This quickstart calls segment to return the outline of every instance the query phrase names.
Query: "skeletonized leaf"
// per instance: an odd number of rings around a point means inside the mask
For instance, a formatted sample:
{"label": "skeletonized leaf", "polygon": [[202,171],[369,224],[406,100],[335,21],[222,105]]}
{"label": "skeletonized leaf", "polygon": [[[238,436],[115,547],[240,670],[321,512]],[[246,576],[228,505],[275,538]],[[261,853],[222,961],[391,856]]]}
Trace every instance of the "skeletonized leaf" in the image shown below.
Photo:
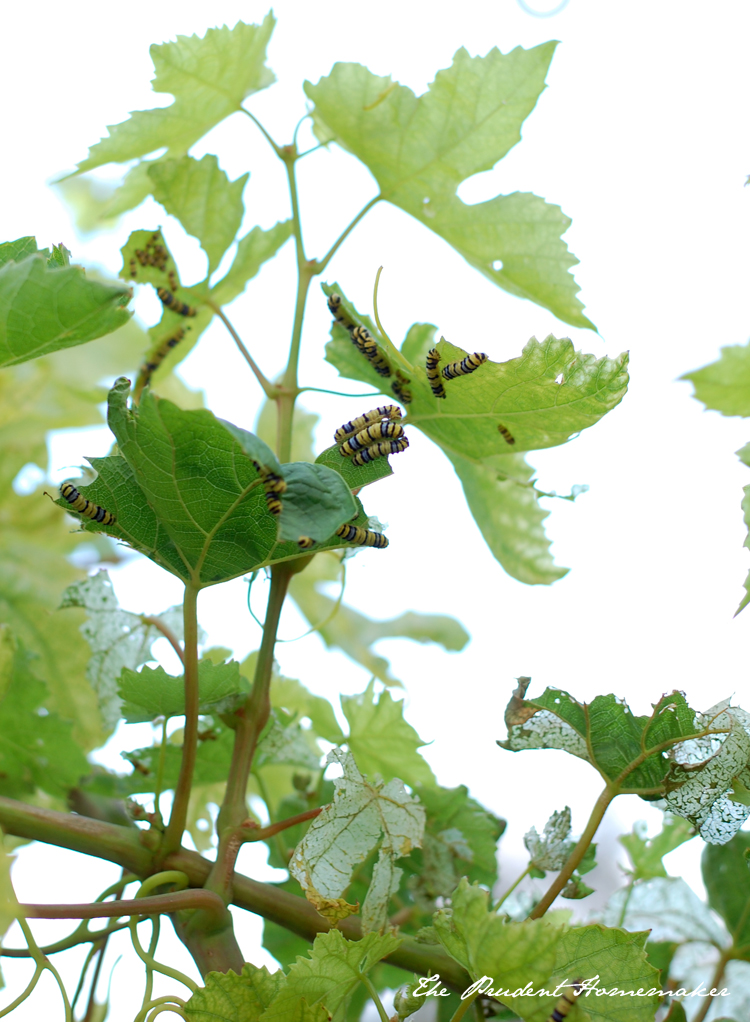
{"label": "skeletonized leaf", "polygon": [[[84,609],[89,616],[79,629],[92,650],[87,671],[89,682],[97,694],[104,722],[108,728],[112,729],[120,718],[121,699],[118,693],[118,679],[123,669],[128,668],[132,671],[152,658],[151,647],[162,634],[155,626],[144,622],[141,616],[122,610],[119,606],[107,572],[102,570],[95,575],[67,587],[61,602],[60,609],[76,607]],[[180,640],[182,636],[182,616],[180,608],[175,607],[157,616]]]}
{"label": "skeletonized leaf", "polygon": [[166,146],[170,155],[182,155],[210,129],[238,110],[246,97],[272,84],[275,77],[265,65],[266,48],[275,23],[270,13],[259,26],[239,23],[232,29],[225,26],[209,29],[203,38],[196,36],[179,36],[172,42],[152,46],[150,50],[156,73],[152,85],[155,92],[170,93],[176,98],[173,104],[157,109],[133,112],[128,120],[108,128],[110,135],[91,147],[88,158],[78,164],[78,173],[112,162],[124,162],[153,152]]}
{"label": "skeletonized leaf", "polygon": [[571,813],[570,808],[566,806],[561,812],[554,812],[545,825],[541,839],[534,826],[524,836],[524,843],[529,854],[531,865],[541,871],[556,871],[561,869],[574,847],[574,843],[570,840],[571,824]]}
{"label": "skeletonized leaf", "polygon": [[334,140],[365,163],[377,181],[383,198],[405,210],[452,245],[472,265],[507,292],[537,302],[573,326],[592,327],[575,293],[579,290],[569,270],[577,261],[560,237],[571,223],[560,209],[529,193],[515,193],[468,206],[455,194],[460,183],[475,174],[491,169],[520,139],[520,127],[537,102],[556,44],[549,42],[525,51],[519,46],[505,56],[495,48],[484,57],[470,57],[464,48],[457,51],[451,68],[439,71],[426,93],[418,98],[410,89],[384,77],[378,77],[361,65],[339,63],[316,84],[305,83],[305,91],[315,105],[313,115],[319,138]]}
{"label": "skeletonized leaf", "polygon": [[681,878],[661,876],[637,883],[631,888],[623,888],[615,892],[609,900],[602,916],[602,922],[608,926],[622,926],[629,930],[651,930],[650,941],[679,943],[694,941],[714,943],[720,947],[729,946],[730,939],[725,927],[718,922],[709,908]]}
{"label": "skeletonized leaf", "polygon": [[[416,799],[406,793],[402,783],[396,779],[389,782],[367,781],[360,772],[351,754],[332,749],[328,761],[341,763],[344,777],[334,779],[335,791],[334,799],[311,824],[305,836],[295,850],[288,869],[302,887],[308,899],[324,914],[328,903],[341,897],[349,884],[354,867],[379,846],[383,854],[394,860],[409,854],[411,849],[420,845],[424,829],[425,812]],[[369,919],[380,926],[386,921],[387,899],[383,902],[369,905]],[[386,866],[381,869],[382,893],[390,889],[391,878],[386,880]]]}

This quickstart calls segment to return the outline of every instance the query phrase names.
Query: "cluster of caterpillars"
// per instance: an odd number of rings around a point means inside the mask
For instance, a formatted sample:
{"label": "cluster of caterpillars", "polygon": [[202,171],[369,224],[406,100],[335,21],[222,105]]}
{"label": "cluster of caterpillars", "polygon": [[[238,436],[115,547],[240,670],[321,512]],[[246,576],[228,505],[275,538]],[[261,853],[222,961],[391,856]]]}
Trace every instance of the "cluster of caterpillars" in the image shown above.
{"label": "cluster of caterpillars", "polygon": [[398,421],[402,416],[402,411],[397,405],[384,405],[371,410],[339,427],[334,434],[334,441],[341,445],[339,451],[342,456],[350,457],[353,465],[363,465],[378,458],[400,453],[408,448],[409,444],[403,428]]}
{"label": "cluster of caterpillars", "polygon": [[487,360],[488,356],[482,352],[477,352],[467,355],[464,359],[450,363],[439,370],[441,356],[437,349],[433,347],[427,354],[425,368],[427,378],[434,396],[444,399],[446,394],[442,380],[451,380],[472,373]]}
{"label": "cluster of caterpillars", "polygon": [[390,378],[390,387],[395,396],[406,405],[412,401],[412,393],[409,387],[410,381],[400,369],[394,371],[386,359],[379,350],[374,338],[367,328],[356,323],[344,309],[341,296],[335,293],[328,296],[328,307],[334,319],[348,330],[353,344],[357,349],[370,363],[379,375]]}

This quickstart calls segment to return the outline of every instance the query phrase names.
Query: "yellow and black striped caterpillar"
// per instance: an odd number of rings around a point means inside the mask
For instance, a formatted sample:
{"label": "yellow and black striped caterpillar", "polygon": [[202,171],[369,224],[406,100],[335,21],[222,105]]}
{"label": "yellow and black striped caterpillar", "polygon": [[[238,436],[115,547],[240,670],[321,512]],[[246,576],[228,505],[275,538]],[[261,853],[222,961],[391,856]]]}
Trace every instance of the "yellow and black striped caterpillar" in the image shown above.
{"label": "yellow and black striped caterpillar", "polygon": [[437,349],[433,347],[427,354],[425,367],[427,379],[432,390],[433,394],[436,398],[446,398],[446,393],[440,378],[439,365],[441,358],[440,354]]}
{"label": "yellow and black striped caterpillar", "polygon": [[342,297],[335,293],[328,297],[328,307],[335,320],[342,325],[349,331],[352,341],[357,348],[368,360],[379,375],[387,377],[392,375],[392,370],[386,359],[379,352],[376,342],[367,328],[356,324],[342,306]]}
{"label": "yellow and black striped caterpillar", "polygon": [[392,370],[386,359],[382,356],[377,347],[376,342],[367,328],[362,326],[355,326],[351,333],[351,339],[360,352],[365,356],[379,375],[386,377],[392,375]]}
{"label": "yellow and black striped caterpillar", "polygon": [[404,435],[403,427],[399,423],[387,421],[376,423],[359,432],[344,443],[340,449],[340,455],[345,456],[350,456],[363,449],[371,446],[381,440],[388,439],[396,439]]}
{"label": "yellow and black striped caterpillar", "polygon": [[350,318],[346,312],[342,307],[342,297],[335,293],[329,296],[327,303],[329,310],[336,321],[350,331],[354,329],[356,325],[354,321]]}
{"label": "yellow and black striped caterpillar", "polygon": [[382,549],[386,548],[389,544],[388,539],[382,534],[363,528],[354,526],[350,524],[344,524],[337,529],[335,534],[347,542],[362,546],[374,547]]}
{"label": "yellow and black striped caterpillar", "polygon": [[301,549],[310,549],[315,545],[315,541],[311,538],[307,536],[300,536],[297,541],[298,545]]}
{"label": "yellow and black striped caterpillar", "polygon": [[287,483],[283,478],[266,467],[253,460],[253,464],[261,478],[267,504],[268,511],[275,516],[281,513],[283,506],[279,496],[285,492],[287,488]]}
{"label": "yellow and black striped caterpillar", "polygon": [[470,374],[486,361],[488,357],[485,353],[476,352],[466,356],[464,359],[445,366],[442,370],[442,375],[445,380],[453,379],[459,376]]}
{"label": "yellow and black striped caterpillar", "polygon": [[391,383],[391,389],[394,394],[402,403],[407,404],[411,403],[412,399],[412,392],[409,387],[410,381],[400,370],[396,370],[395,374],[396,378]]}
{"label": "yellow and black striped caterpillar", "polygon": [[555,1007],[545,1022],[563,1022],[576,1002],[582,990],[582,985],[580,980],[574,982],[570,988],[572,995],[563,994],[558,1001]]}
{"label": "yellow and black striped caterpillar", "polygon": [[141,390],[148,385],[152,375],[161,364],[172,349],[178,345],[184,338],[186,334],[186,328],[180,327],[163,341],[156,351],[151,354],[149,360],[144,363],[140,370],[136,389]]}
{"label": "yellow and black striped caterpillar", "polygon": [[103,525],[113,525],[116,521],[116,516],[112,513],[83,497],[75,486],[70,481],[59,486],[61,495],[72,507],[76,511],[83,516]]}
{"label": "yellow and black striped caterpillar", "polygon": [[503,438],[507,443],[511,445],[515,444],[515,439],[508,429],[504,426],[502,424],[498,424],[498,430]]}
{"label": "yellow and black striped caterpillar", "polygon": [[188,317],[192,317],[196,315],[196,309],[176,298],[174,294],[165,288],[159,287],[156,293],[164,305],[172,311],[180,315]]}
{"label": "yellow and black striped caterpillar", "polygon": [[383,420],[396,420],[402,417],[402,411],[397,405],[391,405],[380,406],[365,413],[346,423],[337,429],[334,435],[335,442],[340,443],[373,423]]}
{"label": "yellow and black striped caterpillar", "polygon": [[409,445],[408,439],[405,436],[398,439],[379,442],[365,448],[354,455],[352,459],[351,463],[358,466],[363,465],[377,458],[399,453],[407,449]]}

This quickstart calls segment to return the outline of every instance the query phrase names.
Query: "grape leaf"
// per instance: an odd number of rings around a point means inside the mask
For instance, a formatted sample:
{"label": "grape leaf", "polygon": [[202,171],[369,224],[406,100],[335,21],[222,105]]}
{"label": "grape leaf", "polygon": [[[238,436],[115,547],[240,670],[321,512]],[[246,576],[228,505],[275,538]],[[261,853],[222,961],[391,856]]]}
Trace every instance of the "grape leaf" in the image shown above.
{"label": "grape leaf", "polygon": [[[743,545],[750,549],[750,485],[743,487],[743,495],[742,506],[744,522],[748,532]],[[744,583],[746,594],[740,603],[735,615],[739,614],[750,602],[750,573],[749,571]],[[750,467],[750,444],[748,444],[736,452],[740,459],[746,466]]]}
{"label": "grape leaf", "polygon": [[10,261],[19,262],[30,256],[37,254],[46,255],[46,250],[40,252],[37,247],[35,236],[25,236],[8,242],[0,243],[0,268]]}
{"label": "grape leaf", "polygon": [[[339,743],[343,740],[344,736],[336,719],[333,708],[327,699],[311,694],[299,681],[274,674],[271,683],[270,698],[273,706],[281,707],[291,713],[297,712],[300,716],[309,718],[316,734],[330,742]],[[243,669],[250,658],[243,662]]]}
{"label": "grape leaf", "polygon": [[724,846],[706,845],[701,860],[702,875],[707,889],[709,906],[721,916],[732,936],[735,956],[750,962],[750,871],[748,867],[748,850],[750,846],[750,834],[740,831]]}
{"label": "grape leaf", "polygon": [[524,843],[529,854],[531,866],[542,872],[561,870],[574,847],[574,842],[570,840],[571,824],[571,810],[566,805],[561,812],[554,812],[545,825],[541,838],[533,826],[524,836]]}
{"label": "grape leaf", "polygon": [[721,347],[719,359],[697,370],[685,374],[679,379],[692,381],[694,389],[694,398],[702,403],[709,409],[716,410],[726,416],[750,417],[750,344]]}
{"label": "grape leaf", "polygon": [[249,177],[248,172],[232,183],[219,165],[216,156],[206,154],[199,162],[188,155],[177,159],[154,161],[147,171],[153,183],[153,195],[169,213],[178,219],[188,234],[197,238],[208,258],[208,270],[209,274],[217,267],[222,257],[235,238],[244,214],[243,191]]}
{"label": "grape leaf", "polygon": [[176,41],[152,46],[150,50],[156,73],[152,85],[155,92],[170,93],[176,98],[172,105],[156,109],[132,112],[128,120],[108,127],[109,136],[90,148],[88,158],[78,164],[78,174],[111,162],[125,162],[166,147],[170,156],[184,155],[196,141],[231,114],[239,110],[246,97],[273,84],[274,76],[265,65],[266,48],[276,21],[270,13],[259,26],[239,23],[232,29],[225,26],[208,30],[203,38],[196,36],[177,36]]}
{"label": "grape leaf", "polygon": [[239,242],[234,259],[225,276],[211,288],[210,297],[214,303],[221,306],[228,304],[241,294],[249,280],[257,274],[264,262],[273,257],[291,235],[293,225],[291,220],[279,222],[266,231],[257,226],[253,227]]}
{"label": "grape leaf", "polygon": [[285,985],[285,975],[281,972],[269,973],[265,967],[259,968],[246,962],[239,976],[231,970],[227,973],[211,972],[206,976],[205,987],[197,990],[185,1005],[185,1011],[190,1022],[257,1022],[265,1010]]}
{"label": "grape leaf", "polygon": [[519,46],[505,56],[495,48],[484,57],[470,57],[464,48],[457,51],[452,67],[438,72],[427,93],[418,97],[407,87],[373,74],[362,65],[338,63],[318,84],[305,83],[305,91],[314,104],[313,117],[319,139],[335,141],[365,163],[379,184],[380,196],[406,211],[453,246],[473,266],[507,292],[536,302],[573,326],[592,327],[576,295],[578,288],[569,270],[577,261],[560,237],[571,223],[560,209],[529,193],[514,193],[469,206],[455,195],[460,183],[475,174],[491,169],[520,140],[521,124],[536,105],[556,44],[550,41],[526,51]]}
{"label": "grape leaf", "polygon": [[328,762],[337,762],[343,767],[343,777],[334,779],[335,791],[334,800],[313,821],[294,853],[289,865],[290,872],[301,885],[308,899],[323,914],[338,910],[329,908],[329,903],[340,898],[349,884],[354,867],[379,846],[382,854],[377,889],[369,891],[363,912],[374,930],[385,925],[388,899],[393,890],[392,881],[402,874],[389,861],[406,855],[421,843],[425,820],[424,810],[396,778],[385,785],[380,781],[368,782],[361,774],[351,754],[334,749],[329,755]]}
{"label": "grape leaf", "polygon": [[76,266],[49,266],[42,253],[36,253],[19,262],[9,261],[0,269],[0,366],[10,366],[60,350],[79,345],[112,332],[127,322],[131,314],[125,307],[130,299],[130,291],[122,286],[108,285],[87,277],[82,269]]}
{"label": "grape leaf", "polygon": [[372,647],[379,639],[399,637],[408,638],[418,642],[435,642],[450,650],[460,650],[465,646],[469,636],[458,621],[445,615],[430,615],[407,612],[393,619],[382,621],[371,620],[342,602],[336,610],[336,601],[320,592],[318,588],[322,583],[337,579],[342,571],[339,559],[316,557],[303,572],[295,575],[290,582],[289,594],[308,621],[317,630],[327,647],[340,648],[353,660],[387,685],[401,685],[400,681],[391,675],[389,662],[373,652]]}
{"label": "grape leaf", "polygon": [[630,834],[621,835],[617,838],[625,848],[633,866],[632,876],[636,880],[643,880],[655,877],[664,877],[668,875],[662,860],[664,856],[692,838],[695,833],[691,825],[685,820],[667,813],[664,817],[661,832],[650,839],[646,837],[645,823],[638,821]]}
{"label": "grape leaf", "polygon": [[[157,521],[162,524],[183,564],[175,573],[184,578],[194,577],[203,587],[232,578],[263,565],[300,556],[297,542],[278,542],[278,518],[269,512],[259,474],[253,463],[259,450],[264,452],[259,462],[273,470],[278,462],[261,441],[202,410],[184,411],[146,391],[137,410],[127,408],[128,380],[120,379],[110,393],[109,423],[118,441],[118,449],[127,462]],[[314,521],[316,530],[330,531],[323,548],[343,545],[333,530],[351,518],[352,496],[336,474],[331,472],[325,492],[317,485],[326,469],[302,464],[282,467],[281,474],[290,474],[289,516],[300,515],[302,507]],[[119,520],[109,531],[123,535],[131,526],[133,510],[128,505],[111,508]],[[312,473],[317,488],[297,483]]]}
{"label": "grape leaf", "polygon": [[403,701],[394,701],[389,692],[383,690],[376,699],[373,679],[363,694],[350,696],[340,695],[341,705],[349,725],[349,733],[345,740],[360,770],[369,775],[379,774],[384,780],[389,781],[397,777],[411,786],[420,785],[435,785],[435,779],[431,769],[418,750],[425,744],[411,725],[403,719]]}
{"label": "grape leaf", "polygon": [[29,800],[38,789],[57,798],[65,798],[70,790],[89,769],[88,762],[71,734],[71,725],[46,709],[43,704],[47,698],[47,686],[34,674],[33,663],[36,657],[24,648],[6,625],[0,625],[0,793],[6,797]]}
{"label": "grape leaf", "polygon": [[542,523],[549,513],[540,507],[537,493],[530,484],[534,471],[520,454],[496,456],[492,464],[478,465],[457,454],[445,452],[461,481],[468,506],[494,557],[511,577],[527,584],[550,584],[568,573],[569,569],[557,567],[550,553],[550,542],[546,537]]}
{"label": "grape leaf", "polygon": [[[185,715],[184,678],[170,676],[160,665],[155,668],[143,667],[138,673],[126,667],[120,673],[118,693],[122,701],[121,715],[129,723],[146,722],[158,718]],[[216,704],[242,692],[249,692],[250,687],[239,671],[239,664],[235,660],[225,664],[215,664],[204,658],[198,663],[199,708],[201,713],[208,713]]]}
{"label": "grape leaf", "polygon": [[[118,679],[124,667],[133,670],[153,658],[150,647],[163,634],[153,625],[144,620],[142,616],[125,611],[120,608],[107,572],[101,569],[97,574],[69,586],[63,595],[60,608],[81,608],[87,612],[87,619],[80,627],[80,632],[92,650],[87,670],[88,679],[99,700],[100,709],[106,726],[111,730],[120,718],[121,699],[118,693]],[[182,638],[182,608],[174,607],[156,617],[180,639]]]}
{"label": "grape leaf", "polygon": [[318,934],[307,958],[298,958],[289,970],[285,984],[261,1017],[259,1022],[288,1022],[296,1016],[289,1013],[302,996],[311,1008],[321,1004],[325,1006],[334,1022],[346,1022],[348,1001],[365,974],[379,961],[397,949],[402,941],[390,933],[383,935],[371,933],[358,941],[347,940],[335,929],[325,933]]}
{"label": "grape leaf", "polygon": [[[554,748],[563,750],[590,762],[610,784],[616,781],[624,792],[650,794],[655,790],[662,790],[672,764],[666,751],[659,748],[665,742],[677,743],[701,732],[694,722],[696,714],[688,707],[683,693],[675,692],[659,700],[650,716],[635,716],[627,705],[612,695],[597,696],[591,704],[579,703],[569,693],[549,687],[540,697],[530,700],[524,698],[530,678],[518,678],[519,684],[506,709],[507,739],[497,744],[513,752],[531,748]],[[641,762],[641,753],[650,749],[656,750]]]}
{"label": "grape leaf", "polygon": [[620,926],[630,930],[651,930],[649,941],[682,943],[695,941],[711,943],[721,947],[729,946],[730,939],[725,927],[718,921],[709,908],[681,878],[659,876],[616,891],[609,900],[600,920],[607,926]]}

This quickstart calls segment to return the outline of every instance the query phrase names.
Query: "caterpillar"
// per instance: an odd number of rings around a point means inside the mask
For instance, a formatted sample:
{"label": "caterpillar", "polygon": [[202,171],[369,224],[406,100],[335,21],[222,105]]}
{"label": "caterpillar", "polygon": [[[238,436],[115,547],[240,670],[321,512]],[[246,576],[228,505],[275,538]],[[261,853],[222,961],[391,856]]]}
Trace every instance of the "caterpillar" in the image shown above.
{"label": "caterpillar", "polygon": [[374,547],[382,549],[386,548],[389,544],[388,539],[382,534],[363,528],[354,526],[350,524],[346,524],[341,526],[337,529],[335,534],[347,542],[362,546]]}
{"label": "caterpillar", "polygon": [[[161,237],[159,232],[154,232],[146,243],[145,249],[135,249],[135,256],[142,266],[153,266],[159,270],[164,271],[168,260],[168,253],[166,248],[161,242]],[[131,261],[131,272],[132,270],[132,259]]]}
{"label": "caterpillar", "polygon": [[336,321],[342,325],[351,332],[355,328],[356,324],[348,315],[342,307],[342,299],[339,294],[335,293],[329,296],[327,303],[329,310]]}
{"label": "caterpillar", "polygon": [[175,297],[173,293],[164,288],[159,287],[157,290],[157,295],[165,306],[181,316],[192,317],[196,315],[196,309],[188,305]]}
{"label": "caterpillar", "polygon": [[400,370],[396,370],[396,379],[391,384],[391,389],[396,397],[405,404],[409,404],[412,400],[412,392],[408,385],[410,381]]}
{"label": "caterpillar", "polygon": [[105,525],[110,525],[116,523],[116,516],[100,506],[96,505],[81,495],[77,488],[71,482],[65,482],[60,487],[61,496],[80,514],[98,523]]}
{"label": "caterpillar", "polygon": [[378,374],[384,377],[392,375],[391,367],[379,351],[375,341],[370,332],[364,326],[355,326],[351,333],[351,339],[360,352],[368,359],[375,370]]}
{"label": "caterpillar", "polygon": [[315,545],[315,541],[311,538],[307,536],[300,536],[297,541],[298,545],[302,549],[309,549]]}
{"label": "caterpillar", "polygon": [[476,352],[468,355],[460,361],[449,364],[442,369],[442,375],[444,379],[449,380],[464,375],[470,374],[486,361],[488,357],[485,353]]}
{"label": "caterpillar", "polygon": [[571,984],[572,998],[566,994],[562,994],[555,1007],[547,1018],[546,1022],[563,1022],[576,1002],[582,990],[582,985],[580,979]]}
{"label": "caterpillar", "polygon": [[409,445],[409,441],[405,436],[398,439],[380,442],[365,448],[354,455],[351,463],[354,465],[363,465],[377,458],[399,453],[407,449]]}
{"label": "caterpillar", "polygon": [[151,377],[155,371],[162,363],[170,351],[182,341],[186,334],[186,328],[179,327],[175,332],[165,339],[158,348],[142,366],[140,370],[136,388],[139,392],[148,385]]}
{"label": "caterpillar", "polygon": [[137,265],[135,257],[131,257],[129,261],[129,274],[131,278],[135,279],[137,275]]}
{"label": "caterpillar", "polygon": [[403,427],[397,423],[388,421],[372,424],[346,441],[340,449],[340,455],[349,456],[362,449],[371,446],[380,440],[388,438],[396,439],[403,436],[404,432]]}
{"label": "caterpillar", "polygon": [[425,367],[427,379],[435,397],[444,399],[446,396],[445,390],[440,379],[440,373],[438,368],[441,357],[437,349],[433,347],[427,354]]}
{"label": "caterpillar", "polygon": [[402,418],[402,410],[396,405],[390,404],[375,408],[348,422],[337,429],[334,435],[335,442],[339,443],[373,423],[384,419],[395,420]]}
{"label": "caterpillar", "polygon": [[287,485],[283,478],[269,469],[253,460],[253,464],[261,478],[267,504],[268,511],[275,516],[281,513],[283,506],[278,496],[286,491]]}
{"label": "caterpillar", "polygon": [[503,438],[507,443],[511,445],[515,444],[515,439],[506,427],[501,424],[498,424],[498,430]]}

